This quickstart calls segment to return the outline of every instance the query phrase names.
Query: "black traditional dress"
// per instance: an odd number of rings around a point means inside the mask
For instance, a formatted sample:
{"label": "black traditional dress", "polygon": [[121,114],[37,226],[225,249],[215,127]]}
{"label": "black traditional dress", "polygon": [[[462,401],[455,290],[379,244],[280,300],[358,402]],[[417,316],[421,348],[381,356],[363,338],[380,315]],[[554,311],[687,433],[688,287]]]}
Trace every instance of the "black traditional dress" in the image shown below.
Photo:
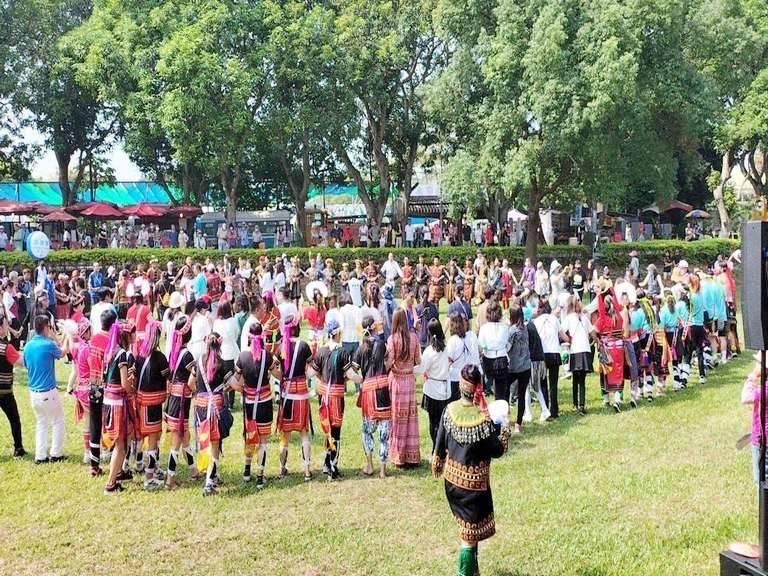
{"label": "black traditional dress", "polygon": [[507,450],[508,436],[495,426],[486,413],[474,405],[468,405],[460,400],[448,405],[443,414],[437,435],[432,465],[432,470],[435,477],[443,476],[445,480],[445,491],[452,512],[460,528],[462,541],[475,543],[489,538],[495,534],[495,523],[490,481],[490,461],[503,455]]}

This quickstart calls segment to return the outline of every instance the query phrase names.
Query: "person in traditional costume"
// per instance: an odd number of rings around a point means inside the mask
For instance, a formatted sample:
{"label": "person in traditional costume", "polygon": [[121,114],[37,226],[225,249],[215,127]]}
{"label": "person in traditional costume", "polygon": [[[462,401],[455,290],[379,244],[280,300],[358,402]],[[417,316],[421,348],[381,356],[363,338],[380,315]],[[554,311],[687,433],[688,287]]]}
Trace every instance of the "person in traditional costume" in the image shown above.
{"label": "person in traditional costume", "polygon": [[168,360],[159,349],[161,326],[159,322],[150,321],[146,328],[146,336],[141,345],[140,353],[136,363],[136,372],[138,376],[136,383],[137,395],[137,416],[139,443],[147,442],[144,489],[151,491],[163,488],[163,479],[158,469],[159,451],[159,443],[162,431],[163,417],[163,406],[166,400],[170,372]]}
{"label": "person in traditional costume", "polygon": [[89,388],[88,398],[89,402],[88,418],[91,476],[96,477],[103,473],[100,467],[102,438],[102,428],[104,397],[104,376],[107,366],[105,356],[110,340],[110,334],[112,327],[117,321],[117,313],[112,309],[106,309],[101,313],[99,329],[92,337],[88,348]]}
{"label": "person in traditional costume", "polygon": [[8,341],[10,329],[7,317],[3,316],[0,320],[0,408],[5,414],[9,422],[14,445],[13,458],[21,458],[27,454],[23,446],[22,429],[17,402],[13,390],[13,365],[23,364],[23,358],[12,343]]}
{"label": "person in traditional costume", "polygon": [[197,479],[199,475],[195,465],[194,453],[190,446],[190,436],[189,415],[195,386],[190,385],[190,376],[195,366],[195,359],[187,347],[191,337],[191,322],[189,317],[183,314],[176,319],[172,333],[168,336],[171,341],[171,346],[168,358],[170,384],[165,412],[166,433],[171,437],[171,446],[167,468],[166,487],[171,490],[176,488],[177,467],[180,453],[183,450],[187,466],[192,472],[192,478]]}
{"label": "person in traditional costume", "polygon": [[232,374],[226,370],[220,354],[221,338],[216,332],[206,336],[204,353],[193,367],[189,381],[195,390],[194,404],[195,408],[195,420],[198,432],[198,443],[200,452],[205,454],[203,463],[207,457],[206,479],[203,491],[203,496],[211,496],[216,494],[221,483],[219,475],[219,458],[221,451],[221,441],[228,437],[232,422],[230,413],[225,408],[225,398],[226,388]]}
{"label": "person in traditional costume", "polygon": [[151,306],[147,305],[145,301],[149,291],[149,285],[142,279],[138,279],[127,287],[127,292],[133,303],[128,309],[126,316],[126,320],[135,327],[136,337],[132,352],[134,357],[138,355],[139,349],[139,344],[145,341],[147,325],[152,320],[152,313]]}
{"label": "person in traditional costume", "polygon": [[399,309],[393,315],[392,333],[387,342],[387,355],[390,368],[389,379],[392,404],[391,460],[397,467],[417,467],[420,463],[418,412],[416,397],[414,367],[420,363],[421,356],[418,338],[409,328],[405,310]]}
{"label": "person in traditional costume", "polygon": [[479,576],[478,543],[495,535],[495,520],[490,481],[490,459],[501,457],[508,449],[508,430],[506,426],[498,426],[490,419],[483,392],[482,376],[477,366],[469,364],[462,369],[460,384],[460,399],[447,406],[441,419],[432,461],[432,472],[435,478],[444,478],[446,496],[453,515],[460,528],[461,545],[459,550],[457,575],[462,576]]}
{"label": "person in traditional costume", "polygon": [[621,396],[624,386],[624,368],[625,360],[624,337],[624,325],[621,315],[617,312],[615,305],[616,295],[611,287],[598,294],[598,306],[597,319],[593,324],[599,339],[600,371],[605,377],[603,402],[607,405],[610,401],[610,394],[614,393],[612,407],[617,413],[621,411]]}
{"label": "person in traditional costume", "polygon": [[401,291],[401,298],[404,298],[407,292],[413,289],[415,279],[413,266],[412,266],[408,257],[404,257],[404,263],[402,268]]}
{"label": "person in traditional costume", "polygon": [[386,346],[375,328],[375,319],[371,316],[364,316],[362,323],[363,337],[361,345],[354,354],[353,367],[364,377],[357,403],[362,409],[363,422],[362,427],[362,442],[367,464],[362,471],[363,475],[370,477],[373,473],[373,465],[374,433],[379,432],[379,477],[385,478],[389,452],[389,442],[391,427],[392,409],[386,363]]}
{"label": "person in traditional costume", "polygon": [[632,328],[631,311],[632,306],[628,293],[624,292],[619,295],[619,314],[622,321],[625,352],[624,373],[624,379],[630,380],[630,406],[634,409],[637,405],[637,401],[640,396],[638,358],[635,348],[635,343],[638,338],[639,330]]}
{"label": "person in traditional costume", "polygon": [[339,281],[340,285],[341,294],[349,291],[348,284],[350,277],[349,264],[346,262],[344,262],[338,276]]}
{"label": "person in traditional costume", "polygon": [[69,279],[67,275],[62,273],[58,275],[54,289],[55,299],[55,313],[56,319],[62,321],[68,319],[70,316],[70,305],[71,299],[70,288],[68,283]]}
{"label": "person in traditional costume", "polygon": [[300,339],[301,323],[296,320],[291,320],[282,326],[283,334],[280,355],[282,362],[282,381],[280,387],[279,406],[276,427],[280,445],[280,478],[287,477],[288,446],[291,433],[296,432],[300,434],[303,468],[305,481],[311,481],[311,444],[310,440],[311,420],[307,374],[307,367],[313,357],[313,353],[309,345]]}
{"label": "person in traditional costume", "polygon": [[321,425],[326,436],[325,443],[325,458],[323,471],[328,477],[329,481],[337,481],[341,476],[339,469],[340,444],[345,402],[346,381],[350,380],[356,383],[362,382],[362,377],[353,368],[351,354],[341,346],[341,327],[335,319],[327,322],[328,344],[320,349],[314,359],[307,368],[309,376],[319,378],[318,387]]}
{"label": "person in traditional costume", "polygon": [[[76,350],[73,350],[73,373],[75,377],[72,388],[74,398],[75,416],[75,423],[79,424],[89,416],[90,369],[89,364],[91,327],[89,322],[83,318],[78,325],[78,340]],[[83,431],[84,449],[83,464],[89,464],[91,460],[90,431],[86,424]]]}
{"label": "person in traditional costume", "polygon": [[280,379],[280,367],[273,355],[265,349],[262,337],[262,326],[256,322],[250,326],[250,349],[241,352],[235,364],[235,374],[231,384],[232,389],[243,393],[243,416],[244,460],[243,480],[249,483],[252,479],[252,462],[254,454],[258,448],[257,463],[257,489],[265,487],[265,472],[267,447],[273,421],[273,407],[270,383],[270,375]]}
{"label": "person in traditional costume", "polygon": [[414,276],[416,284],[416,289],[420,292],[422,288],[426,289],[428,284],[429,278],[429,271],[427,266],[424,260],[424,256],[420,255],[418,258],[418,262],[415,267],[414,272]]}
{"label": "person in traditional costume", "polygon": [[459,287],[463,286],[463,281],[461,272],[457,266],[454,258],[451,258],[445,271],[446,277],[445,295],[446,299],[449,304],[455,300],[455,296],[457,289],[462,289]]}
{"label": "person in traditional costume", "polygon": [[[109,310],[103,314],[102,326],[110,323],[109,336],[103,359],[104,373],[104,392],[101,439],[105,447],[112,452],[108,480],[104,491],[108,496],[123,491],[122,481],[133,479],[131,474],[124,469],[128,458],[127,452],[128,442],[132,436],[129,401],[135,386],[135,365],[134,358],[130,351],[133,332],[133,326],[117,322],[115,311]],[[104,322],[104,317],[107,313],[113,315],[111,322]]]}
{"label": "person in traditional costume", "polygon": [[258,315],[258,319],[263,331],[262,333],[265,349],[274,355],[278,348],[278,344],[280,333],[280,317],[279,308],[275,305],[273,292],[264,292],[262,295],[263,301]]}
{"label": "person in traditional costume", "polygon": [[296,257],[291,258],[291,264],[288,276],[288,284],[290,291],[290,298],[298,308],[301,298],[301,278],[304,273],[300,266],[300,260]]}
{"label": "person in traditional costume", "polygon": [[433,257],[433,263],[429,270],[429,298],[437,307],[444,294],[444,284],[447,278],[444,266],[441,265],[438,257]]}
{"label": "person in traditional costume", "polygon": [[475,286],[475,273],[471,258],[466,258],[463,273],[463,277],[464,281],[463,286],[464,296],[464,300],[471,305],[474,294]]}

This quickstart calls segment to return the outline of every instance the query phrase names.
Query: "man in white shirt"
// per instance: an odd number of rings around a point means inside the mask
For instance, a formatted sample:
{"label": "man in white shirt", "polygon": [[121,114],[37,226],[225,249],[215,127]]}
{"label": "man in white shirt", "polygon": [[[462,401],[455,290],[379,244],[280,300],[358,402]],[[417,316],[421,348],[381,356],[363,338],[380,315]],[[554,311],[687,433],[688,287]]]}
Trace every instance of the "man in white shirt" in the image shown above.
{"label": "man in white shirt", "polygon": [[407,248],[412,248],[414,243],[414,226],[409,222],[405,227],[405,238]]}
{"label": "man in white shirt", "polygon": [[427,222],[423,227],[423,241],[425,247],[431,247],[432,237],[431,228]]}
{"label": "man in white shirt", "polygon": [[255,225],[254,228],[253,232],[253,236],[252,236],[254,248],[258,248],[260,245],[262,241],[262,235],[260,229],[258,225]]}
{"label": "man in white shirt", "polygon": [[394,258],[394,254],[389,252],[387,261],[381,266],[381,273],[385,278],[386,282],[394,283],[397,278],[402,276],[402,272],[400,267],[398,263]]}
{"label": "man in white shirt", "polygon": [[361,307],[363,303],[362,300],[362,294],[361,290],[362,286],[362,280],[358,278],[354,273],[348,281],[348,288],[353,304],[358,307]]}
{"label": "man in white shirt", "polygon": [[115,310],[112,300],[112,291],[108,288],[102,287],[97,290],[99,301],[92,306],[90,316],[90,323],[92,327],[97,327],[101,326],[101,316],[104,311],[108,309],[112,309]]}
{"label": "man in white shirt", "polygon": [[483,236],[481,227],[479,223],[478,223],[474,231],[474,240],[475,244],[477,247],[481,247],[483,243]]}
{"label": "man in white shirt", "polygon": [[[69,230],[65,229],[63,233],[62,239],[63,241],[63,247],[66,249],[70,248],[71,244],[71,235]],[[2,235],[4,234],[4,230],[0,235],[0,242],[2,242]],[[5,246],[3,242],[3,244],[3,249]]]}
{"label": "man in white shirt", "polygon": [[366,248],[368,245],[368,233],[369,229],[367,224],[368,223],[364,221],[360,226],[358,230],[359,232],[359,237],[360,247]]}
{"label": "man in white shirt", "polygon": [[342,345],[343,349],[352,354],[356,351],[359,345],[359,337],[358,332],[361,326],[360,307],[353,304],[351,298],[347,295],[343,295],[341,301],[343,305],[340,309],[342,332]]}

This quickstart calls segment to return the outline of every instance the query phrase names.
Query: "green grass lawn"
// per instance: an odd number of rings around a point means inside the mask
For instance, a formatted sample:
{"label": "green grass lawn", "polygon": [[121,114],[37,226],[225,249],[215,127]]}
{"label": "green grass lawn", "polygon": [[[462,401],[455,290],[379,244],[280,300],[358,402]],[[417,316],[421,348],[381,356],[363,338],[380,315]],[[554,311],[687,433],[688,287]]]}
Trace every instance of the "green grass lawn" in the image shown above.
{"label": "green grass lawn", "polygon": [[[306,485],[301,479],[298,445],[294,438],[289,459],[290,479],[277,481],[277,444],[270,444],[267,488],[259,492],[241,482],[241,419],[237,411],[235,429],[224,445],[223,476],[226,484],[218,497],[203,499],[200,484],[193,484],[182,466],[182,488],[175,492],[144,493],[136,479],[122,496],[103,497],[104,479],[91,480],[81,462],[82,436],[71,420],[72,402],[66,397],[68,462],[36,467],[30,459],[12,461],[9,428],[0,417],[0,574],[177,574],[360,575],[453,575],[458,533],[443,494],[443,482],[431,478],[426,461],[420,470],[395,472],[386,480],[362,478],[357,474],[364,461],[360,440],[360,413],[349,395],[341,453],[344,481],[328,485],[321,474],[321,436],[313,440],[315,480]],[[498,534],[480,548],[480,564],[483,575],[715,575],[718,571],[718,552],[733,540],[756,541],[757,517],[749,451],[736,452],[734,441],[749,429],[749,411],[739,404],[740,388],[751,361],[743,358],[713,373],[708,384],[617,415],[600,410],[596,379],[588,381],[590,413],[582,418],[569,412],[570,381],[561,382],[564,413],[558,422],[530,425],[512,442],[509,453],[491,466]],[[17,398],[21,407],[27,451],[34,449],[34,424],[22,370],[17,370]],[[424,460],[430,448],[425,416],[420,414]],[[59,367],[62,381],[68,367]]]}

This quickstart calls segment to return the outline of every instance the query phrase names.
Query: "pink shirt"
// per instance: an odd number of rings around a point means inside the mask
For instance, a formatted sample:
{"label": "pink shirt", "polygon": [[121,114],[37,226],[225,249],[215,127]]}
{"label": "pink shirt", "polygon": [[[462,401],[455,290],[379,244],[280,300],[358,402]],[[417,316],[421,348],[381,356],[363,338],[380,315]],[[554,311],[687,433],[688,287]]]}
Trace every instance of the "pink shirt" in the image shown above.
{"label": "pink shirt", "polygon": [[78,384],[81,386],[89,386],[90,382],[90,365],[89,363],[90,347],[88,342],[80,341],[77,347],[77,351],[75,356],[76,360],[76,366],[78,378]]}

